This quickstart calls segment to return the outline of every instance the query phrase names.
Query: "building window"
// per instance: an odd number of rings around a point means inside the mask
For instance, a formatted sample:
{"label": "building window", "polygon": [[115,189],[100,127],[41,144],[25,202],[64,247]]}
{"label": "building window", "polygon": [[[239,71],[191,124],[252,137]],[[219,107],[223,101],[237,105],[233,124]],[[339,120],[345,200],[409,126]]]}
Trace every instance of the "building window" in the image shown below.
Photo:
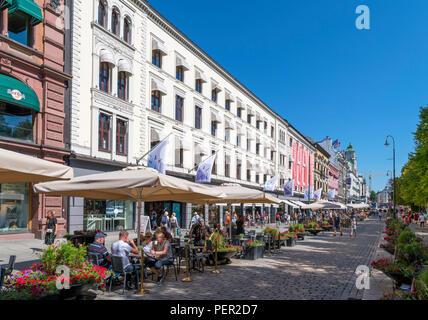
{"label": "building window", "polygon": [[260,183],[259,180],[260,182],[259,174],[256,174],[256,183]]}
{"label": "building window", "polygon": [[211,135],[215,137],[216,136],[217,124],[215,121],[212,121],[211,124]]}
{"label": "building window", "polygon": [[124,120],[121,119],[117,119],[116,124],[116,153],[119,155],[127,155],[127,132],[128,122]]}
{"label": "building window", "polygon": [[183,122],[183,112],[184,98],[178,95],[176,95],[175,110],[175,119],[178,121]]}
{"label": "building window", "polygon": [[256,154],[259,155],[260,149],[260,143],[256,143]]}
{"label": "building window", "polygon": [[157,112],[161,112],[161,95],[159,91],[152,91],[152,96],[151,109]]}
{"label": "building window", "polygon": [[175,152],[175,167],[183,168],[184,150],[182,142],[180,138],[178,137],[176,137]]}
{"label": "building window", "polygon": [[107,62],[103,62],[100,64],[99,77],[99,86],[100,90],[109,93],[110,91],[110,68],[108,63]]}
{"label": "building window", "polygon": [[251,115],[249,114],[247,114],[247,123],[251,124]]}
{"label": "building window", "polygon": [[242,165],[240,161],[237,162],[236,171],[236,178],[239,180],[241,180],[241,173]]}
{"label": "building window", "polygon": [[95,230],[98,222],[101,227],[102,231],[109,231],[132,230],[134,223],[134,219],[133,202],[129,200],[125,201],[113,200],[97,200],[84,198],[84,202],[83,229],[86,231],[91,230]]}
{"label": "building window", "polygon": [[236,144],[239,148],[241,145],[241,137],[238,133],[236,136]]}
{"label": "building window", "polygon": [[31,24],[30,17],[24,13],[16,11],[12,14],[8,15],[7,21],[8,27],[8,32],[9,38],[18,42],[26,46],[30,47],[32,46],[33,32],[33,28]]}
{"label": "building window", "polygon": [[225,159],[225,177],[230,177],[230,161],[228,156],[226,156]]}
{"label": "building window", "polygon": [[271,137],[274,138],[274,128],[275,127],[271,126]]}
{"label": "building window", "polygon": [[153,50],[152,53],[152,64],[160,68],[162,68],[162,55],[160,51],[161,50]]}
{"label": "building window", "polygon": [[289,161],[289,170],[293,169],[292,168],[292,163],[293,162]]}
{"label": "building window", "polygon": [[251,147],[251,143],[250,139],[247,138],[247,151],[250,151]]}
{"label": "building window", "polygon": [[0,234],[17,233],[24,233],[29,232],[29,214],[32,210],[30,205],[31,189],[30,183],[2,183],[0,186],[0,201],[2,209],[0,217]]}
{"label": "building window", "polygon": [[120,99],[124,100],[128,100],[128,86],[129,88],[128,81],[128,77],[126,73],[124,72],[119,72],[118,75],[117,94]]}
{"label": "building window", "polygon": [[274,151],[271,151],[270,156],[270,160],[273,161],[274,161]]}
{"label": "building window", "polygon": [[180,81],[184,82],[184,68],[181,66],[177,66],[176,69],[176,79],[180,80]]}
{"label": "building window", "polygon": [[130,44],[131,42],[131,23],[129,19],[127,17],[124,21],[124,25],[123,40],[126,42]]}
{"label": "building window", "polygon": [[249,181],[250,183],[251,179],[251,170],[249,169],[247,169],[247,181]]}
{"label": "building window", "polygon": [[4,137],[11,138],[33,142],[33,128],[35,116],[35,112],[31,109],[10,104],[6,102],[0,101],[0,136]]}
{"label": "building window", "polygon": [[202,93],[202,80],[200,79],[196,79],[195,82],[195,90],[200,93]]}
{"label": "building window", "polygon": [[99,2],[98,11],[98,24],[104,27],[105,29],[106,25],[106,18],[107,12],[105,4],[100,0]]}
{"label": "building window", "polygon": [[256,128],[259,129],[260,129],[260,124],[259,126],[260,122],[258,121],[256,121]]}
{"label": "building window", "polygon": [[115,35],[119,36],[119,14],[117,10],[118,9],[113,9],[112,13],[111,30]]}
{"label": "building window", "polygon": [[268,125],[266,121],[264,123],[264,129],[265,133],[267,133],[267,129]]}
{"label": "building window", "polygon": [[293,141],[291,137],[289,140],[289,146],[292,147]]}
{"label": "building window", "polygon": [[230,111],[231,105],[231,100],[226,100],[225,103],[225,109],[229,111]]}
{"label": "building window", "polygon": [[[217,174],[217,158],[215,158],[212,169],[212,174]],[[216,152],[215,150],[212,150],[212,154],[213,156]]]}
{"label": "building window", "polygon": [[201,129],[202,123],[202,108],[195,106],[195,128],[197,129]]}
{"label": "building window", "polygon": [[230,131],[231,130],[225,129],[225,139],[223,139],[227,142],[230,142]]}
{"label": "building window", "polygon": [[211,96],[212,101],[216,102],[217,103],[218,96],[217,89],[213,89],[212,92],[212,98]]}
{"label": "building window", "polygon": [[109,152],[110,150],[111,132],[110,128],[111,116],[103,113],[100,113],[99,118],[99,150],[101,151],[105,151]]}
{"label": "building window", "polygon": [[237,110],[237,117],[241,118],[242,116],[242,110],[243,109],[239,108]]}

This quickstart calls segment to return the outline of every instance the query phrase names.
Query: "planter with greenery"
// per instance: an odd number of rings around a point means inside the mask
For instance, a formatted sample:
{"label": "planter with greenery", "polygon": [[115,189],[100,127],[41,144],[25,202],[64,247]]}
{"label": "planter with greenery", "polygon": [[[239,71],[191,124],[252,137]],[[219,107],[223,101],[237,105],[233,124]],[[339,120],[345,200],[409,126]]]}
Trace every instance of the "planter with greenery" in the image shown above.
{"label": "planter with greenery", "polygon": [[244,243],[244,259],[251,260],[255,260],[261,258],[263,258],[264,254],[264,249],[265,243],[261,241],[253,241],[249,240]]}

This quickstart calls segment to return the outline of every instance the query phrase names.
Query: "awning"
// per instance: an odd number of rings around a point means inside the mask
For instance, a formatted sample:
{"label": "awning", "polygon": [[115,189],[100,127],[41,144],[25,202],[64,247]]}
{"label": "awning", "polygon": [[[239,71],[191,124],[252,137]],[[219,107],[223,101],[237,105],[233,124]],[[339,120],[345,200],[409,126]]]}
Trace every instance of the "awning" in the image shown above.
{"label": "awning", "polygon": [[168,51],[165,45],[160,41],[154,38],[152,40],[152,50],[159,50],[162,55],[168,55]]}
{"label": "awning", "polygon": [[115,65],[114,58],[114,56],[112,52],[106,49],[102,49],[100,53],[100,61],[103,62],[108,63],[114,65]]}
{"label": "awning", "polygon": [[4,149],[0,149],[0,183],[7,183],[42,182],[56,180],[65,180],[73,178],[73,169],[70,167],[24,154],[19,153]]}
{"label": "awning", "polygon": [[122,59],[120,59],[118,65],[118,70],[119,72],[123,72],[127,73],[131,75],[133,74],[131,65],[128,60]]}
{"label": "awning", "polygon": [[199,144],[197,144],[195,150],[196,148],[195,152],[200,155],[203,156],[209,155],[209,150],[207,146]]}
{"label": "awning", "polygon": [[237,127],[237,135],[240,136],[245,136],[245,133],[243,129],[241,128],[243,127]]}
{"label": "awning", "polygon": [[154,78],[152,78],[151,81],[152,89],[150,90],[154,91],[158,91],[162,94],[165,95],[167,94],[167,90],[165,86],[161,81]]}
{"label": "awning", "polygon": [[231,120],[227,118],[225,120],[225,130],[234,130],[235,128]]}
{"label": "awning", "polygon": [[212,90],[216,90],[218,92],[222,91],[222,89],[219,85],[218,83],[212,82]]}
{"label": "awning", "polygon": [[253,115],[254,117],[254,112],[250,106],[247,106],[247,110],[248,108],[247,113],[247,114],[252,117]]}
{"label": "awning", "polygon": [[303,203],[300,201],[294,200],[290,200],[290,202],[295,203],[297,206],[302,207],[306,206],[308,204]]}
{"label": "awning", "polygon": [[211,109],[211,121],[214,122],[220,123],[222,122],[222,118],[220,114],[215,110]]}
{"label": "awning", "polygon": [[254,171],[255,169],[255,167],[252,161],[248,159],[247,160],[247,169],[250,169],[248,170]]}
{"label": "awning", "polygon": [[261,118],[260,114],[257,112],[256,113],[256,120],[257,122],[261,122],[262,121]]}
{"label": "awning", "polygon": [[177,55],[176,58],[176,66],[180,66],[184,68],[182,69],[189,70],[190,70],[190,66],[187,62],[186,59]]}
{"label": "awning", "polygon": [[195,79],[198,80],[202,80],[200,81],[206,83],[207,81],[207,79],[205,75],[202,71],[196,70],[195,73]]}
{"label": "awning", "polygon": [[283,202],[281,203],[287,204],[287,205],[292,207],[294,208],[298,208],[300,207],[295,204],[287,200],[283,200],[285,199],[279,201]]}
{"label": "awning", "polygon": [[3,10],[10,7],[12,5],[13,1],[14,0],[0,0],[0,10]]}
{"label": "awning", "polygon": [[225,95],[225,100],[228,100],[234,102],[235,100],[234,96],[230,93],[228,92],[226,92]]}
{"label": "awning", "polygon": [[30,108],[38,112],[40,111],[40,103],[38,97],[34,91],[28,86],[24,83],[14,78],[1,74],[0,75],[0,99],[7,102],[21,106]]}
{"label": "awning", "polygon": [[244,110],[245,108],[243,105],[241,100],[237,99],[237,109],[239,109]]}
{"label": "awning", "polygon": [[247,139],[250,140],[254,141],[255,139],[255,135],[253,131],[247,131]]}
{"label": "awning", "polygon": [[276,152],[276,148],[274,144],[275,143],[271,143],[270,145],[270,149],[275,152]]}
{"label": "awning", "polygon": [[[33,27],[34,26],[42,22],[43,20],[42,10],[41,9],[34,1],[30,0],[14,0],[9,8],[8,13],[13,16],[15,12],[18,12],[23,13],[29,16],[30,18],[30,23]],[[9,2],[11,1],[6,1]]]}

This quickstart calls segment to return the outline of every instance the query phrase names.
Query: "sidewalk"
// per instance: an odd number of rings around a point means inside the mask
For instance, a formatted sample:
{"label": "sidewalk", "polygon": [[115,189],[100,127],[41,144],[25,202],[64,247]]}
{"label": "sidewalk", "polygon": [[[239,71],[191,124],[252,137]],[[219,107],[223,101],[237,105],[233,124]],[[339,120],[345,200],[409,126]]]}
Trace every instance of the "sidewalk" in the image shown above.
{"label": "sidewalk", "polygon": [[413,222],[410,226],[411,231],[415,233],[418,237],[421,237],[426,245],[428,245],[428,226],[424,226],[426,227],[421,229],[420,224],[413,224]]}
{"label": "sidewalk", "polygon": [[[370,289],[364,291],[362,300],[378,300],[388,293],[393,292],[393,281],[388,277],[381,271],[374,269],[369,266],[371,270],[370,275],[369,281],[370,285]],[[387,235],[384,233],[385,227],[383,222],[382,227],[380,233],[378,243],[371,260],[369,263],[374,260],[385,259],[391,259],[394,257],[386,251],[379,246],[387,242],[383,238]]]}

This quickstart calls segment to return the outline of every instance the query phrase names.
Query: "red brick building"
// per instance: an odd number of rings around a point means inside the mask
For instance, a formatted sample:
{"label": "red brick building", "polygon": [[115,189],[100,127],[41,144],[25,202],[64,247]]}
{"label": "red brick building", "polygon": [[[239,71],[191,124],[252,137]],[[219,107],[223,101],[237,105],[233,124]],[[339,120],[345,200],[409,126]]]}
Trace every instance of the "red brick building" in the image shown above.
{"label": "red brick building", "polygon": [[[0,147],[59,163],[64,163],[64,156],[68,155],[64,142],[64,128],[65,112],[64,105],[65,87],[70,76],[64,73],[64,29],[61,25],[61,14],[55,10],[56,3],[63,4],[63,0],[58,1],[44,0],[0,0]],[[63,214],[62,198],[34,194],[31,184],[4,184],[0,184],[0,239],[35,237],[40,238],[46,219],[47,210],[53,210],[58,220],[58,234],[64,234],[66,220]]]}

